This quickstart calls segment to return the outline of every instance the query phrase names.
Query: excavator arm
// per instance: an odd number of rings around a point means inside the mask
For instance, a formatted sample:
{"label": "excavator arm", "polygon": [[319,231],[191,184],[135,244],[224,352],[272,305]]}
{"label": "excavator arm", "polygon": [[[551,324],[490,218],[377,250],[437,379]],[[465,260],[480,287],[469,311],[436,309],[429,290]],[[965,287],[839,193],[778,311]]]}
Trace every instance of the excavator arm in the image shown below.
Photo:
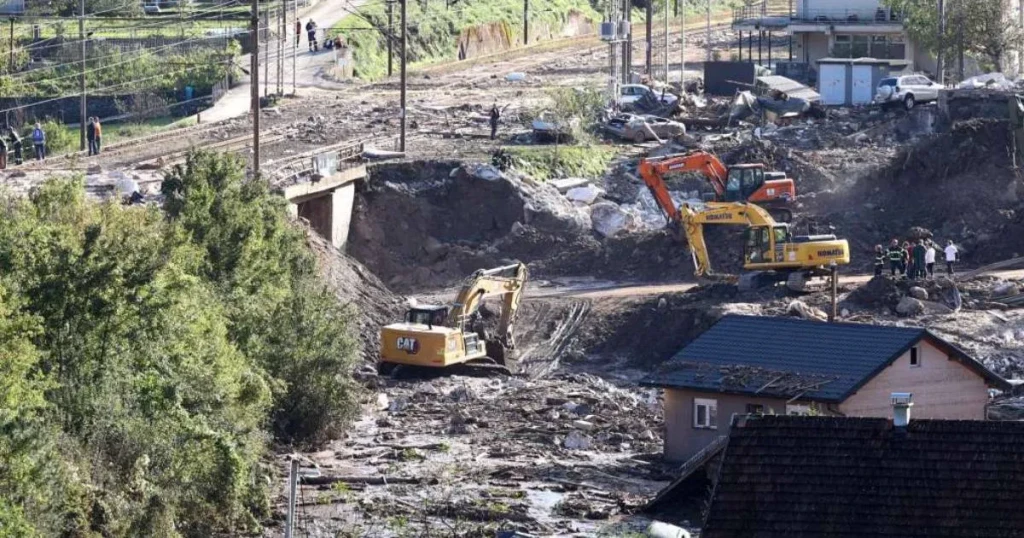
{"label": "excavator arm", "polygon": [[753,204],[737,203],[709,203],[704,210],[699,211],[687,204],[683,204],[680,210],[682,226],[694,263],[695,268],[694,275],[700,277],[712,274],[708,252],[703,229],[705,224],[745,225],[750,226],[772,226],[776,223],[765,210]]}
{"label": "excavator arm", "polygon": [[728,169],[717,157],[710,153],[703,151],[699,151],[688,154],[641,160],[638,167],[639,174],[650,191],[670,223],[679,223],[681,215],[678,208],[674,205],[663,178],[667,173],[676,172],[698,171],[702,172],[712,185],[718,197],[724,196]]}
{"label": "excavator arm", "polygon": [[448,318],[448,326],[464,331],[470,318],[478,309],[484,298],[502,295],[503,306],[499,322],[498,333],[503,345],[510,349],[514,346],[512,335],[512,326],[516,316],[528,276],[526,264],[518,263],[511,265],[485,270],[480,270],[473,274],[460,291]]}

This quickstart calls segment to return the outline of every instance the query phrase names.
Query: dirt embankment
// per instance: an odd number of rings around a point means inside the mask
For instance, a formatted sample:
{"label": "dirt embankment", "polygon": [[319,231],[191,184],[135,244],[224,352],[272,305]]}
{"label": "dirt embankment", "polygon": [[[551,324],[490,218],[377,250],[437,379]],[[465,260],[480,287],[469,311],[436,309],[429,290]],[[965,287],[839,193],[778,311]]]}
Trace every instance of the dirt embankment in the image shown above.
{"label": "dirt embankment", "polygon": [[358,192],[348,246],[349,253],[373,271],[392,289],[407,292],[453,285],[475,270],[519,260],[529,264],[535,279],[580,275],[634,281],[672,281],[692,277],[692,264],[685,248],[667,232],[637,233],[609,239],[600,238],[590,229],[589,217],[549,187],[527,185],[517,179],[502,178],[488,180],[463,173],[452,173],[461,163],[441,161],[374,166],[367,187]]}
{"label": "dirt embankment", "polygon": [[1003,120],[972,120],[955,124],[948,133],[927,137],[900,151],[887,166],[861,178],[848,187],[820,193],[807,203],[808,214],[841,231],[849,240],[862,270],[870,264],[870,253],[874,244],[886,244],[893,238],[907,239],[912,227],[922,227],[942,243],[951,238],[960,246],[962,257],[967,264],[978,265],[1008,258],[1024,253],[1024,217],[1021,210],[1021,180],[1013,165],[1011,149],[1012,139],[1007,122]]}

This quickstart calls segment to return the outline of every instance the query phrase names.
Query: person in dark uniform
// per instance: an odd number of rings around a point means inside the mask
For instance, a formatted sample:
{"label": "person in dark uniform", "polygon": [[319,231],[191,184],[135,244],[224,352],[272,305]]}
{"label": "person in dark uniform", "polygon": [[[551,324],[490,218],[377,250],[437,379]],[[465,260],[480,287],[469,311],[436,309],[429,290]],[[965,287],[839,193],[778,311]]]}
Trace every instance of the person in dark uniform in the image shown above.
{"label": "person in dark uniform", "polygon": [[880,276],[882,275],[887,257],[882,245],[875,245],[874,276]]}
{"label": "person in dark uniform", "polygon": [[23,163],[23,142],[20,136],[17,132],[17,129],[12,128],[10,131],[10,148],[14,156],[14,163],[19,165]]}
{"label": "person in dark uniform", "polygon": [[493,141],[496,137],[497,131],[500,119],[501,111],[494,102],[490,111],[489,116],[489,121],[491,129],[491,133],[490,137]]}

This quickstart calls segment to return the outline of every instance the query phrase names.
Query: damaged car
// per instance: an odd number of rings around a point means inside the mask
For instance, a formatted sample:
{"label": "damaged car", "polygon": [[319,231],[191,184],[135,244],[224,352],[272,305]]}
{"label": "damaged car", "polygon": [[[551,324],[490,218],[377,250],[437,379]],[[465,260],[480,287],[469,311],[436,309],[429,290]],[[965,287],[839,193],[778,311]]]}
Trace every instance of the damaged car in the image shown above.
{"label": "damaged car", "polygon": [[619,114],[614,116],[606,122],[605,127],[606,132],[622,139],[638,143],[642,143],[651,140],[672,138],[686,134],[685,124],[670,119],[649,115]]}

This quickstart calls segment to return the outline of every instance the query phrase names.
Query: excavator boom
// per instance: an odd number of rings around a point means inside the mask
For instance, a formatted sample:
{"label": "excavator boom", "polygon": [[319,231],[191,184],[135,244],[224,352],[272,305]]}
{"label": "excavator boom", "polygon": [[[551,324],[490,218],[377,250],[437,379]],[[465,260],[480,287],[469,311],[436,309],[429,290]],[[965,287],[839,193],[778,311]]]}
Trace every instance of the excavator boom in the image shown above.
{"label": "excavator boom", "polygon": [[510,265],[476,272],[467,281],[458,293],[453,307],[448,316],[448,326],[464,330],[470,318],[478,309],[483,299],[499,295],[503,297],[502,311],[499,321],[498,333],[506,345],[512,343],[512,325],[516,316],[524,287],[528,277],[526,264],[518,263]]}
{"label": "excavator boom", "polygon": [[773,178],[766,174],[762,165],[738,165],[728,168],[714,155],[705,151],[696,151],[691,153],[640,160],[638,172],[670,223],[678,223],[681,215],[672,200],[664,181],[664,175],[674,172],[698,171],[704,175],[715,191],[715,200],[721,202],[750,202],[762,204],[776,211],[778,218],[784,222],[791,220],[792,214],[787,207],[795,197],[795,184],[791,178]]}

